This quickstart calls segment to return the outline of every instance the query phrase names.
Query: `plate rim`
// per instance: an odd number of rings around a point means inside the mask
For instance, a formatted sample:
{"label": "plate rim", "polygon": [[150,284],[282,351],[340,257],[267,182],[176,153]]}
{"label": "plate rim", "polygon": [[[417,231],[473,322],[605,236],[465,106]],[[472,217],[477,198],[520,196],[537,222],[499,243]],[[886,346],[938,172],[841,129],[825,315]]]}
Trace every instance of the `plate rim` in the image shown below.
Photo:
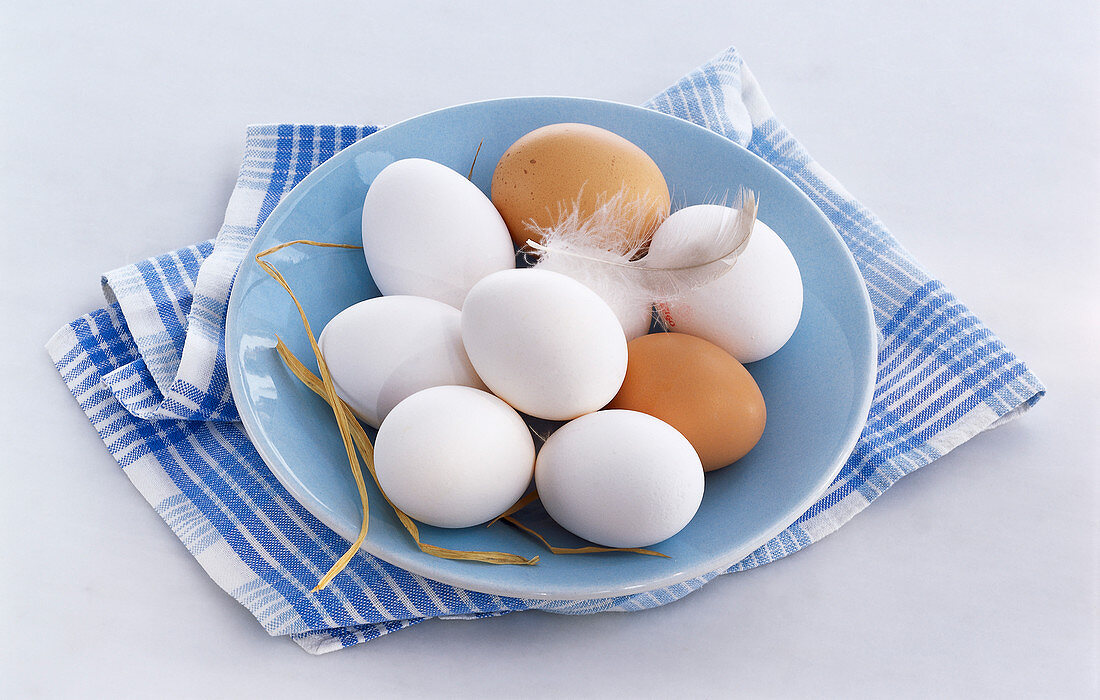
{"label": "plate rim", "polygon": [[[311,181],[320,179],[369,145],[371,139],[389,129],[433,115],[476,105],[511,102],[559,101],[608,105],[648,114],[652,117],[676,120],[713,138],[719,138],[748,155],[786,181],[797,194],[819,213],[860,281],[861,301],[869,330],[865,348],[872,359],[868,364],[866,381],[858,388],[860,412],[865,418],[852,424],[842,442],[843,447],[818,488],[789,510],[766,533],[723,555],[711,557],[688,568],[631,586],[615,586],[581,591],[560,589],[536,590],[511,584],[481,585],[446,572],[432,571],[430,566],[420,566],[435,558],[417,551],[408,557],[376,547],[368,535],[360,549],[385,562],[441,583],[476,592],[524,599],[581,601],[643,593],[678,584],[733,565],[789,527],[819,499],[842,469],[865,426],[873,398],[877,368],[877,327],[866,282],[850,249],[827,216],[799,186],[773,165],[743,146],[717,132],[690,121],[645,107],[616,101],[572,96],[543,95],[508,97],[469,101],[428,111],[383,127],[346,147],[312,170],[279,201],[257,231],[241,262],[242,267],[260,251],[265,232],[276,225],[312,188]],[[242,409],[236,398],[247,394],[240,382],[241,373],[236,352],[230,352],[230,339],[240,311],[243,285],[235,284],[241,270],[239,266],[228,299],[225,327],[226,361],[229,385],[245,433],[271,473],[297,502],[319,521],[343,539],[342,527],[315,511],[307,494],[271,464],[282,464],[271,453],[265,441],[256,439],[262,433],[252,412]]]}

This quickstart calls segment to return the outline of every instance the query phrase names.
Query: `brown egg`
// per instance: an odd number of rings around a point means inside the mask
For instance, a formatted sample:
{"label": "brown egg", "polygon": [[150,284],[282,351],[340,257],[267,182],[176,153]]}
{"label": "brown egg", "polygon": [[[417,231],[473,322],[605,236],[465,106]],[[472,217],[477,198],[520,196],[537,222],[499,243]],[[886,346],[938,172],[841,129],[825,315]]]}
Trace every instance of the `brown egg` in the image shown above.
{"label": "brown egg", "polygon": [[705,471],[711,471],[729,465],[747,454],[759,440],[764,430],[766,419],[765,404],[758,386],[750,374],[735,358],[719,347],[701,338],[680,333],[657,333],[636,338],[628,343],[628,368],[622,387],[607,408],[629,409],[649,414],[662,420],[679,430],[697,450]]}
{"label": "brown egg", "polygon": [[646,243],[670,209],[670,196],[664,177],[655,163],[642,149],[626,139],[602,128],[580,123],[560,123],[542,127],[526,134],[509,147],[496,166],[491,185],[491,198],[507,225],[514,242],[519,246],[535,236],[526,225],[532,221],[540,227],[549,227],[578,202],[582,219],[590,216],[597,206],[622,191],[628,202],[637,203],[637,223],[627,235],[623,250]]}

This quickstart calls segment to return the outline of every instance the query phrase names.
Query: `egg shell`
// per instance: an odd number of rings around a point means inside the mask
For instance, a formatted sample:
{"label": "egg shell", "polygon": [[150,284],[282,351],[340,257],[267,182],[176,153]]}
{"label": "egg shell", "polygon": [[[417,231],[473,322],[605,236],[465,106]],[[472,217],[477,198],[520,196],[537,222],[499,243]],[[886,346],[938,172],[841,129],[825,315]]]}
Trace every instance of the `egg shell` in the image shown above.
{"label": "egg shell", "polygon": [[709,471],[729,465],[747,454],[762,437],[766,420],[765,402],[757,384],[745,367],[726,351],[703,339],[680,333],[654,333],[628,342],[628,368],[622,387],[607,408],[640,411],[665,421],[685,436],[698,453],[704,470]]}
{"label": "egg shell", "polygon": [[669,213],[670,195],[663,174],[649,155],[630,141],[608,130],[587,124],[559,123],[538,128],[521,137],[504,152],[495,169],[491,186],[491,197],[504,219],[515,243],[521,247],[533,235],[526,224],[530,221],[544,228],[557,222],[562,212],[579,203],[582,217],[590,215],[597,205],[624,190],[627,197],[644,201],[640,226],[630,234],[623,250],[647,241],[660,222]]}
{"label": "egg shell", "polygon": [[374,282],[383,294],[423,296],[460,308],[469,289],[484,276],[496,271],[515,267],[514,250],[504,221],[486,196],[465,177],[445,166],[425,159],[411,158],[397,161],[387,166],[375,177],[365,197],[362,218],[363,252]]}
{"label": "egg shell", "polygon": [[[759,219],[755,224],[750,242],[731,270],[716,280],[671,301],[659,304],[658,312],[670,329],[703,338],[721,347],[743,363],[758,361],[778,351],[794,333],[800,319],[803,301],[803,286],[797,263],[782,239]],[[701,236],[715,229],[729,213],[729,208],[716,205],[696,205],[675,211],[654,234],[646,259],[654,266],[667,266],[675,263],[674,256],[666,246],[668,241],[679,239],[683,232],[699,231]]]}
{"label": "egg shell", "polygon": [[551,435],[539,453],[536,463],[535,480],[540,499],[549,515],[564,528],[583,538],[607,547],[645,547],[667,539],[683,529],[697,512],[704,492],[704,474],[697,454],[685,437],[669,425],[647,414],[624,410],[605,410],[583,416],[567,424]]}
{"label": "egg shell", "polygon": [[545,420],[568,420],[603,407],[617,393],[627,369],[626,335],[614,313],[597,294],[576,280],[554,272],[536,269],[517,269],[493,273],[471,288],[462,312],[461,329],[463,342],[472,365],[490,390],[520,411]]}
{"label": "egg shell", "polygon": [[376,428],[399,402],[420,390],[440,385],[463,385],[481,389],[486,389],[466,355],[461,339],[460,312],[452,306],[427,298],[397,295],[369,299],[358,303],[337,314],[325,327],[318,341],[338,394],[363,421]]}
{"label": "egg shell", "polygon": [[375,469],[381,489],[395,505],[411,517],[426,524],[447,528],[467,527],[483,523],[503,513],[524,494],[532,479],[535,451],[532,436],[520,415],[497,397],[470,387],[440,386],[417,392],[397,405],[382,424],[375,442]]}

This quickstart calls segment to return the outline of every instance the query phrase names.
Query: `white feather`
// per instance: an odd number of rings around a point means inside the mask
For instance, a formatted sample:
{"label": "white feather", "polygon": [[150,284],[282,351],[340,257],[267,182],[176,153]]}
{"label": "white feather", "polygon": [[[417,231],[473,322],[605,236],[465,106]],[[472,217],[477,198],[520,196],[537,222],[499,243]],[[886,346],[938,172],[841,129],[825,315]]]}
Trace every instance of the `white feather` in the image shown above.
{"label": "white feather", "polygon": [[592,215],[582,219],[577,206],[565,211],[555,225],[545,228],[529,225],[533,234],[524,251],[538,258],[537,266],[566,274],[589,286],[608,302],[623,324],[629,338],[644,334],[647,328],[652,303],[671,300],[719,278],[731,269],[749,242],[756,216],[756,198],[754,192],[742,190],[734,208],[729,208],[720,220],[703,228],[659,227],[660,253],[650,257],[646,245],[632,244],[642,220],[648,213],[643,203],[620,193],[600,204]]}

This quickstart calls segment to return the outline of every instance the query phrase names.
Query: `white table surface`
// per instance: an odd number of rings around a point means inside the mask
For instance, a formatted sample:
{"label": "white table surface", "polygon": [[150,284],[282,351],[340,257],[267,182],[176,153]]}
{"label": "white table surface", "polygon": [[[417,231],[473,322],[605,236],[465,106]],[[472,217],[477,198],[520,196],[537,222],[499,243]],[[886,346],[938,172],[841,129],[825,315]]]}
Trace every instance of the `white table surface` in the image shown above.
{"label": "white table surface", "polygon": [[[864,3],[651,3],[478,3],[474,10],[436,3],[176,3],[155,10],[120,4],[71,7],[8,0],[0,10],[0,196],[2,251],[3,486],[0,490],[0,696],[14,697],[176,697],[335,696],[723,697],[731,693],[767,697],[1086,697],[1097,691],[1098,619],[1098,273],[1100,226],[1100,23],[1094,2]],[[714,582],[680,602],[648,612],[574,617],[532,612],[477,622],[434,621],[346,651],[312,658],[287,639],[269,638],[247,612],[214,584],[128,482],[60,381],[41,346],[56,327],[101,304],[98,276],[108,269],[215,235],[236,175],[246,123],[275,121],[388,123],[441,106],[497,96],[568,93],[638,103],[730,44],[738,45],[781,118],[818,158],[1040,375],[1051,392],[1026,418],[975,439],[902,481],[837,533],[789,559]]]}

